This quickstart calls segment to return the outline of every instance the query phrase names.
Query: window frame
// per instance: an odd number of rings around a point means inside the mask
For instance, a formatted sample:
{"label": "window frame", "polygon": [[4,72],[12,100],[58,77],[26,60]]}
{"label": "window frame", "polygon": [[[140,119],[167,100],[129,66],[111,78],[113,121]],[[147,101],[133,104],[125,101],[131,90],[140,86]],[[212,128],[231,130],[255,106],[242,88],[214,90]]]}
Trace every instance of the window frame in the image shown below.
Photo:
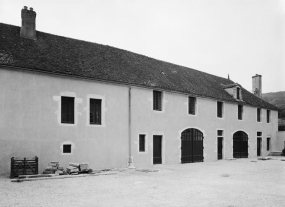
{"label": "window frame", "polygon": [[271,110],[268,110],[267,108],[266,117],[267,123],[271,123]]}
{"label": "window frame", "polygon": [[238,87],[236,87],[236,97],[239,101],[241,99],[240,92],[242,90]]}
{"label": "window frame", "polygon": [[[69,96],[63,96],[65,95],[61,96],[61,114],[60,123],[63,124],[74,125],[75,123],[75,97]],[[67,105],[67,108],[64,107]],[[72,102],[69,101],[73,100],[72,101]]]}
{"label": "window frame", "polygon": [[188,96],[188,115],[196,115],[197,113],[196,107],[197,103],[197,97],[192,96]]}
{"label": "window frame", "polygon": [[[102,104],[103,100],[98,98],[89,98],[89,125],[102,125]],[[92,123],[91,120],[91,112],[96,113],[94,114],[99,113],[99,117],[97,121],[96,116],[97,118],[96,114]],[[99,106],[100,112],[96,111],[97,109],[98,111],[98,106],[94,106],[96,105],[96,102],[99,102],[100,104],[100,108]],[[94,102],[92,105],[91,102],[94,101]]]}
{"label": "window frame", "polygon": [[[142,153],[146,152],[146,134],[139,134],[139,152]],[[141,146],[141,138],[143,138],[143,143]]]}
{"label": "window frame", "polygon": [[266,146],[267,151],[271,151],[270,150],[271,146],[270,148],[271,144],[271,137],[267,137],[267,148]]}
{"label": "window frame", "polygon": [[163,111],[163,93],[162,91],[154,90],[153,91],[153,110],[156,111]]}
{"label": "window frame", "polygon": [[[72,154],[72,144],[63,144],[62,147],[62,154]],[[65,152],[65,146],[69,146],[69,152]]]}
{"label": "window frame", "polygon": [[217,118],[223,118],[223,112],[224,106],[224,102],[218,101],[217,102]]}
{"label": "window frame", "polygon": [[262,109],[261,108],[257,108],[257,122],[262,122]]}
{"label": "window frame", "polygon": [[244,108],[243,110],[243,105],[240,105],[239,103],[238,108],[238,120],[243,120],[243,114]]}

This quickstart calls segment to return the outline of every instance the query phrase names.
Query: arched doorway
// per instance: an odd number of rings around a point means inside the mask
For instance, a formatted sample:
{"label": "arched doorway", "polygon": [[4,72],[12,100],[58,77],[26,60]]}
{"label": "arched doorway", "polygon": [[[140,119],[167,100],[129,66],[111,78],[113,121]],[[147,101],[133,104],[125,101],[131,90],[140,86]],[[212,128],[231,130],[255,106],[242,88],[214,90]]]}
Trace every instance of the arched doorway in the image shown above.
{"label": "arched doorway", "polygon": [[245,132],[241,131],[238,131],[234,133],[233,138],[233,158],[248,158],[248,136]]}
{"label": "arched doorway", "polygon": [[203,162],[204,157],[203,156],[203,134],[202,132],[198,130],[193,128],[191,128],[184,130],[181,134],[181,163],[188,163],[199,162]]}

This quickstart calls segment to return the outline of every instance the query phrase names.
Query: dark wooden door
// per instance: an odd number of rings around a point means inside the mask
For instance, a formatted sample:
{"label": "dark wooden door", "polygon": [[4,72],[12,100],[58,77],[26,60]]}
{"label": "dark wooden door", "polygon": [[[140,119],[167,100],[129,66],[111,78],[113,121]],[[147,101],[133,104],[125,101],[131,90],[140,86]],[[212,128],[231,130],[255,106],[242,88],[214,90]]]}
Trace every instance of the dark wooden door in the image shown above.
{"label": "dark wooden door", "polygon": [[223,159],[223,138],[222,137],[218,137],[218,144],[217,142],[218,147],[217,145],[218,151],[217,149],[218,153],[218,160]]}
{"label": "dark wooden door", "polygon": [[257,156],[261,156],[261,148],[262,138],[257,138]]}
{"label": "dark wooden door", "polygon": [[236,158],[248,158],[248,137],[246,133],[242,131],[237,131],[233,136],[233,157]]}
{"label": "dark wooden door", "polygon": [[153,138],[153,164],[162,164],[162,136],[158,135],[154,135]]}
{"label": "dark wooden door", "polygon": [[203,133],[196,129],[191,128],[183,131],[181,135],[181,163],[188,163],[199,162],[203,162],[204,157],[203,156]]}

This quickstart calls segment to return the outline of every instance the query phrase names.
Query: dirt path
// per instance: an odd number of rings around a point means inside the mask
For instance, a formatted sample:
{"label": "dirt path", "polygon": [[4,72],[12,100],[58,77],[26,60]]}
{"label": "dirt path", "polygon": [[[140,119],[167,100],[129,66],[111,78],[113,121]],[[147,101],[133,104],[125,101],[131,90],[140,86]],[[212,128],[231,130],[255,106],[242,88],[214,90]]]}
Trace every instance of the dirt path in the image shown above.
{"label": "dirt path", "polygon": [[254,162],[257,159],[242,159],[230,161],[225,160],[214,162],[177,165],[157,165],[147,169],[154,170],[158,170],[158,172],[143,172],[138,169],[134,170],[113,171],[118,173],[116,174],[66,179],[49,180],[29,181],[18,183],[12,183],[9,179],[1,177],[0,182],[0,206],[63,206],[133,206],[211,206],[216,207],[259,206],[285,206],[285,161],[281,161],[281,157],[272,157],[277,160],[260,161]]}

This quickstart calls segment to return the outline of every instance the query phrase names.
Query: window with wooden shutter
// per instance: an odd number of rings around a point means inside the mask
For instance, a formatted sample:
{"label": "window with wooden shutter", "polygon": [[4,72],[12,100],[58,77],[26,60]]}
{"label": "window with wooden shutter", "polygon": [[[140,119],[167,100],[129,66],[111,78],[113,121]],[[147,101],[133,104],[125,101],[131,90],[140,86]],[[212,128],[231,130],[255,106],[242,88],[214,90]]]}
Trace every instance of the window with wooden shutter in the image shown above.
{"label": "window with wooden shutter", "polygon": [[241,120],[243,119],[243,105],[238,105],[238,119]]}
{"label": "window with wooden shutter", "polygon": [[189,97],[188,100],[189,100],[188,113],[194,115],[195,115],[196,109],[195,111],[196,105],[196,97]]}
{"label": "window with wooden shutter", "polygon": [[267,110],[267,123],[270,123],[270,110]]}
{"label": "window with wooden shutter", "polygon": [[90,99],[90,124],[99,125],[101,125],[101,110],[102,100],[100,99]]}
{"label": "window with wooden shutter", "polygon": [[74,124],[74,97],[68,97],[62,96],[61,99],[61,123]]}
{"label": "window with wooden shutter", "polygon": [[162,111],[162,92],[160,91],[153,91],[153,110]]}
{"label": "window with wooden shutter", "polygon": [[261,109],[259,108],[257,108],[257,122],[261,122]]}
{"label": "window with wooden shutter", "polygon": [[222,118],[223,116],[223,102],[219,102],[218,100],[217,105],[217,117]]}
{"label": "window with wooden shutter", "polygon": [[140,134],[139,137],[139,152],[145,152],[145,135],[144,134]]}

